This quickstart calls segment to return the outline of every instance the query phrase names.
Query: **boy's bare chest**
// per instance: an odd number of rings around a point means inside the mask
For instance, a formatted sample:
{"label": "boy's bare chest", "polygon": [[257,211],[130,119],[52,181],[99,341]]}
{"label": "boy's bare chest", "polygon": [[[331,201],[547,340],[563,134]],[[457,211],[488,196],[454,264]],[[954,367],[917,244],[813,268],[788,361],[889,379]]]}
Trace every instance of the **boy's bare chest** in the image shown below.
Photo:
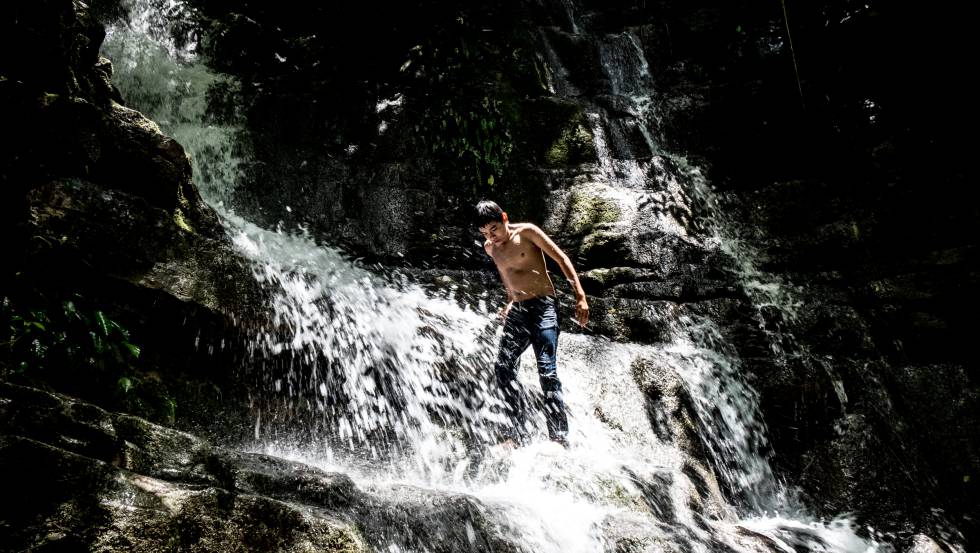
{"label": "boy's bare chest", "polygon": [[542,263],[540,251],[537,247],[520,237],[516,237],[504,246],[496,248],[493,253],[493,258],[499,267],[512,270],[517,270],[537,268]]}

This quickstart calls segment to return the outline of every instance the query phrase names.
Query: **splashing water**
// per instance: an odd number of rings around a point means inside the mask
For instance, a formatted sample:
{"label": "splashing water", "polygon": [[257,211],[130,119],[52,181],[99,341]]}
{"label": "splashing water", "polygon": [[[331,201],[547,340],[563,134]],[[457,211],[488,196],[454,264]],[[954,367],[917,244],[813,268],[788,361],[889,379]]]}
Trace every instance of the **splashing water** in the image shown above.
{"label": "splashing water", "polygon": [[[272,289],[272,327],[246,346],[264,360],[266,392],[273,399],[256,419],[255,442],[246,448],[353,475],[361,487],[385,495],[396,482],[470,494],[493,506],[525,550],[548,552],[598,552],[636,546],[685,551],[876,551],[880,544],[859,537],[845,519],[821,524],[761,512],[787,503],[776,500],[781,491],[764,456],[765,432],[755,392],[741,379],[739,359],[712,321],[670,304],[657,314],[669,321],[670,338],[658,345],[625,344],[569,333],[561,334],[559,365],[569,410],[572,448],[566,451],[544,439],[515,451],[492,446],[501,405],[490,365],[500,332],[483,297],[464,301],[449,290],[441,296],[423,290],[395,272],[372,271],[313,239],[306,230],[264,229],[233,210],[245,150],[233,148],[241,125],[206,123],[206,91],[217,84],[235,91],[235,80],[212,74],[196,56],[193,40],[172,40],[173,34],[149,31],[160,26],[157,2],[135,2],[131,7],[131,21],[110,28],[103,52],[116,63],[115,81],[129,104],[153,118],[191,154],[195,179],[205,199],[221,216],[235,247],[252,262],[255,278]],[[599,162],[596,171],[625,204],[644,195],[687,211],[683,183],[665,178],[651,191],[648,173],[660,160],[614,157],[610,152],[602,110],[588,106]],[[658,151],[647,121],[653,118],[649,68],[637,37],[629,35],[597,39],[613,94],[629,94],[633,116],[652,152]],[[725,250],[726,241],[718,236],[692,237],[686,225],[664,215],[658,226],[667,232]],[[540,402],[533,357],[524,355],[519,376],[526,395]],[[307,433],[277,432],[276,422],[303,413]],[[559,93],[576,91],[559,66],[549,72]],[[573,2],[565,0],[561,7],[575,33],[584,32]],[[379,551],[407,551],[401,544],[376,544]],[[545,437],[543,414],[533,422],[539,437]],[[762,289],[779,286],[759,276]],[[646,216],[629,209],[631,219]],[[729,249],[737,260],[743,249]],[[549,64],[561,61],[549,52]],[[730,505],[726,493],[742,505]]]}
{"label": "splashing water", "polygon": [[[255,262],[255,277],[278,291],[272,305],[277,331],[258,336],[254,346],[273,354],[286,353],[292,363],[308,373],[300,377],[295,369],[274,379],[274,386],[296,402],[313,396],[326,425],[327,434],[346,442],[352,450],[367,446],[373,457],[380,457],[379,444],[405,447],[421,443],[438,431],[434,421],[453,422],[460,430],[485,441],[490,439],[484,422],[503,421],[490,410],[495,401],[485,381],[475,377],[479,365],[487,363],[488,312],[482,302],[473,309],[459,307],[453,299],[428,297],[418,286],[393,283],[349,262],[338,251],[317,244],[306,234],[271,233],[237,217],[229,217],[236,224],[235,244]],[[469,387],[476,396],[473,406],[458,401],[458,387]]]}

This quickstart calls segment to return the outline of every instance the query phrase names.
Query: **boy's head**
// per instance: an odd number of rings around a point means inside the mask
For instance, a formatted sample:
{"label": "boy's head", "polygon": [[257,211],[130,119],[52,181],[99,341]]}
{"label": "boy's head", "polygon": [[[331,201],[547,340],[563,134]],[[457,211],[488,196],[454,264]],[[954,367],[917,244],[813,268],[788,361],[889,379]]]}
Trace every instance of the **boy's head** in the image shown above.
{"label": "boy's head", "polygon": [[479,227],[483,227],[493,222],[502,223],[506,222],[507,218],[506,214],[498,204],[492,201],[484,200],[478,203],[475,208],[474,219],[475,226]]}
{"label": "boy's head", "polygon": [[492,201],[485,200],[480,202],[476,206],[474,216],[474,222],[484,236],[486,238],[495,244],[502,243],[507,236],[507,228],[508,218],[506,213],[501,209],[499,205]]}

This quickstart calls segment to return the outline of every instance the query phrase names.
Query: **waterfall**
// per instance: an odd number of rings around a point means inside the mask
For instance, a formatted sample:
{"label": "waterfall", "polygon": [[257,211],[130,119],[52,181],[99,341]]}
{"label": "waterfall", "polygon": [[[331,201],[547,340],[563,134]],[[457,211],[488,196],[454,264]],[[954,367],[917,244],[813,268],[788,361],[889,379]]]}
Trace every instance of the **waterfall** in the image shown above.
{"label": "waterfall", "polygon": [[[566,553],[632,550],[776,552],[781,551],[874,551],[888,548],[860,536],[846,518],[827,523],[803,518],[774,477],[765,456],[766,432],[755,392],[744,380],[742,363],[713,320],[679,305],[665,305],[654,314],[667,322],[669,338],[655,345],[626,344],[564,331],[559,340],[559,368],[569,410],[571,448],[567,451],[547,441],[543,415],[531,422],[539,440],[514,452],[494,446],[495,425],[503,423],[491,365],[500,331],[486,296],[462,301],[450,287],[440,294],[423,290],[395,271],[362,265],[327,244],[319,243],[303,228],[262,228],[236,209],[236,190],[248,149],[235,147],[242,123],[219,125],[208,121],[206,93],[216,82],[234,91],[235,79],[212,72],[196,54],[193,39],[173,40],[172,22],[157,17],[159,1],[135,0],[129,20],[111,26],[102,52],[115,63],[115,81],[128,105],[147,114],[187,149],[202,196],[220,214],[232,243],[253,265],[254,277],[275,292],[269,308],[275,327],[241,346],[255,353],[268,400],[255,423],[255,441],[242,447],[350,474],[360,486],[380,495],[391,494],[402,484],[468,494],[493,507],[496,523],[506,528],[523,551]],[[597,46],[609,89],[605,94],[626,99],[630,117],[615,122],[593,101],[580,97],[560,65],[563,60],[542,41],[555,91],[585,105],[600,159],[591,176],[623,205],[672,205],[675,212],[625,209],[625,226],[642,219],[662,232],[705,248],[723,250],[742,262],[744,250],[731,247],[719,222],[700,234],[679,218],[693,217],[690,197],[710,194],[704,178],[679,155],[661,152],[651,127],[656,117],[653,77],[637,36],[588,36]],[[520,381],[531,402],[538,399],[535,362],[528,353],[521,360]],[[573,1],[561,1],[572,33],[590,33]],[[632,152],[623,137],[631,127],[644,137],[645,152]],[[688,414],[707,454],[682,436]],[[295,434],[277,423],[292,416],[302,419],[306,430]],[[376,551],[408,551],[404,543],[372,543]],[[676,174],[661,170],[666,162],[685,170]],[[180,18],[180,4],[171,0],[169,13]],[[650,403],[653,390],[664,395],[660,404]],[[664,419],[663,429],[651,423],[651,417]]]}
{"label": "waterfall", "polygon": [[[607,87],[589,99],[579,95],[575,82],[549,82],[551,90],[583,105],[592,127],[598,160],[597,180],[627,191],[643,188],[660,191],[657,201],[691,217],[694,204],[701,206],[698,222],[705,232],[689,234],[679,220],[672,224],[661,219],[655,226],[662,232],[700,241],[703,248],[717,250],[733,261],[740,285],[755,309],[761,329],[767,335],[777,363],[785,363],[787,358],[803,347],[788,328],[797,318],[798,292],[780,277],[760,271],[757,251],[742,236],[739,228],[728,217],[701,170],[679,153],[665,151],[655,140],[655,126],[659,121],[654,81],[639,38],[628,30],[615,34],[594,34],[584,22],[577,22],[570,31],[575,35],[586,35],[595,47]],[[821,540],[831,550],[863,551],[889,547],[854,536],[854,523],[843,517],[827,523],[809,519],[793,491],[777,481],[765,455],[768,445],[757,393],[746,381],[743,366],[734,347],[726,341],[714,320],[684,315],[672,322],[675,335],[672,351],[696,361],[676,367],[676,372],[684,381],[697,407],[701,437],[711,453],[715,469],[737,502],[745,526],[766,534],[788,550],[800,547],[822,551]],[[568,78],[559,54],[553,50],[547,33],[543,31],[544,60],[552,64],[551,79]],[[638,149],[622,138],[625,127],[634,127],[645,140],[645,149]],[[766,324],[761,311],[773,309],[786,324],[783,328]],[[626,121],[611,118],[603,106],[612,103],[607,98],[614,97],[617,111],[630,114]],[[844,395],[832,367],[826,367],[840,395]],[[653,178],[647,176],[651,165],[661,165]],[[668,161],[675,171],[662,171],[663,161]],[[551,32],[562,33],[561,28],[552,28]]]}

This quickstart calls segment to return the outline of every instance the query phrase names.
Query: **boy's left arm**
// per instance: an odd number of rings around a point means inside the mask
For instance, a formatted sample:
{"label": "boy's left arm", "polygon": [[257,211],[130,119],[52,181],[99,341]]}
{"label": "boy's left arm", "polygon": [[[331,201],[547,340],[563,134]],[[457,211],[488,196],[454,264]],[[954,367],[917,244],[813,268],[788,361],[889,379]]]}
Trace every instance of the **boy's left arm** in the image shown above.
{"label": "boy's left arm", "polygon": [[563,273],[572,286],[576,297],[576,319],[583,328],[588,322],[589,308],[584,291],[581,285],[576,272],[568,256],[537,226],[528,224],[528,238],[547,255],[557,262]]}

